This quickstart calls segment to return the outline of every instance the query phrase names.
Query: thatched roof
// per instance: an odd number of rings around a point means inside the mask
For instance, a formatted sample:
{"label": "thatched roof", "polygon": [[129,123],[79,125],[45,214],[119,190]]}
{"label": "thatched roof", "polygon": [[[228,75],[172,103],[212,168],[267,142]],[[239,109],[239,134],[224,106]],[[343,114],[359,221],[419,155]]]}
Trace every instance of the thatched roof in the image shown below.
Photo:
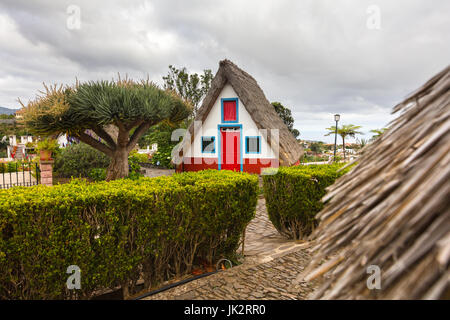
{"label": "thatched roof", "polygon": [[[330,188],[323,201],[330,200],[318,216],[321,222],[313,235],[315,257],[307,273],[307,281],[326,273],[323,284],[312,298],[337,299],[373,298],[378,299],[424,299],[449,298],[450,225],[450,67],[448,67],[394,108],[394,112],[401,112],[400,116],[390,124],[388,131],[366,148],[351,172],[341,178]],[[381,270],[381,290],[368,290],[366,283],[369,275],[366,268],[370,265],[377,265]],[[319,267],[316,266],[327,258],[331,259]]]}
{"label": "thatched roof", "polygon": [[[222,60],[219,65],[219,69],[212,81],[211,86],[198,111],[195,120],[203,123],[206,119],[215,102],[226,84],[229,83],[235,91],[259,129],[279,129],[279,155],[280,165],[288,166],[297,162],[303,153],[303,149],[276,112],[253,77],[228,60]],[[191,144],[194,138],[194,123],[188,129],[191,136]],[[268,142],[272,141],[268,130]],[[180,146],[181,151],[184,146]]]}

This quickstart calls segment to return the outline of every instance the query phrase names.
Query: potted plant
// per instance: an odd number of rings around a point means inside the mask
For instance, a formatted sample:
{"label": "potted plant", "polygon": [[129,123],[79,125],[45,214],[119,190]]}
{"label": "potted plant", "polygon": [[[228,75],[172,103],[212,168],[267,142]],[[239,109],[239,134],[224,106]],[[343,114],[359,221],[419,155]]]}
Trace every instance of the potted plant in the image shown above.
{"label": "potted plant", "polygon": [[47,160],[52,160],[51,155],[52,157],[52,153],[56,151],[59,147],[57,141],[54,139],[47,138],[47,139],[42,140],[37,143],[37,150],[39,151],[40,155],[40,160],[49,161]]}

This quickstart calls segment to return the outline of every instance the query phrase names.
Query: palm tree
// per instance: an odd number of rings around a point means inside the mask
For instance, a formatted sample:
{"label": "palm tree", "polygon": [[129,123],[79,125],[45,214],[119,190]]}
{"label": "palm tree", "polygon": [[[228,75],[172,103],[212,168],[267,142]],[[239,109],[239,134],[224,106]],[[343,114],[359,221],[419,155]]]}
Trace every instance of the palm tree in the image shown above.
{"label": "palm tree", "polygon": [[358,140],[359,143],[361,148],[363,148],[368,144],[369,144],[370,141],[367,139],[362,138]]}
{"label": "palm tree", "polygon": [[371,139],[373,141],[375,140],[383,134],[388,128],[383,128],[379,129],[374,129],[369,131],[374,134]]}
{"label": "palm tree", "polygon": [[[343,143],[344,161],[346,160],[345,143],[345,139],[346,137],[350,137],[355,138],[356,133],[357,134],[364,134],[361,132],[357,130],[361,128],[361,126],[357,126],[352,124],[347,124],[349,125],[343,125],[342,127],[338,127],[337,134],[341,136],[342,138]],[[336,133],[336,126],[333,126],[325,129],[329,132],[324,136],[328,136]]]}
{"label": "palm tree", "polygon": [[357,150],[361,150],[362,149],[372,141],[368,139],[360,138],[362,139],[356,139]]}

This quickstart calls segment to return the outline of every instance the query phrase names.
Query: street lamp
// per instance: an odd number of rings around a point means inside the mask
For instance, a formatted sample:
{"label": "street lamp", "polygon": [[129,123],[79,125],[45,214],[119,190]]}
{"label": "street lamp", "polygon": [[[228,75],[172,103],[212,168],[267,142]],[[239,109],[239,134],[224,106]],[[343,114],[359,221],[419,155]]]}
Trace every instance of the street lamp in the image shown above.
{"label": "street lamp", "polygon": [[336,161],[336,155],[337,139],[338,123],[340,119],[340,115],[339,114],[335,114],[334,117],[335,123],[336,121],[335,133],[335,137],[334,154],[334,161]]}

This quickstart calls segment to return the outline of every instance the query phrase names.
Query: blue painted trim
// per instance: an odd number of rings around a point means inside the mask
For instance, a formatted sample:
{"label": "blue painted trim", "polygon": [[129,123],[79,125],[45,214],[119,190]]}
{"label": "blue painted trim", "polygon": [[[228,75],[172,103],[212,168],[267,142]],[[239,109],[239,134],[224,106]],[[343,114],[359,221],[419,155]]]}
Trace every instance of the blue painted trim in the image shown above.
{"label": "blue painted trim", "polygon": [[[201,139],[201,153],[205,153],[214,154],[217,152],[215,152],[216,148],[215,141],[216,141],[215,136],[202,136]],[[214,150],[212,151],[203,151],[203,139],[205,138],[212,138],[212,139],[214,143]]]}
{"label": "blue painted trim", "polygon": [[[261,154],[261,136],[246,136],[245,139],[245,153],[248,154]],[[257,138],[258,140],[259,148],[259,152],[247,152],[248,147],[247,149],[248,138]]]}
{"label": "blue painted trim", "polygon": [[240,168],[241,173],[243,170],[243,153],[242,151],[243,139],[242,124],[219,124],[218,127],[218,142],[219,140],[218,147],[219,147],[218,152],[218,170],[221,170],[221,145],[222,141],[221,136],[222,138],[220,129],[223,127],[239,127],[240,129]]}
{"label": "blue painted trim", "polygon": [[[221,98],[221,122],[224,123],[238,123],[239,121],[239,105],[238,98]],[[224,121],[224,104],[223,106],[224,101],[235,101],[236,103],[236,120],[234,121]]]}

